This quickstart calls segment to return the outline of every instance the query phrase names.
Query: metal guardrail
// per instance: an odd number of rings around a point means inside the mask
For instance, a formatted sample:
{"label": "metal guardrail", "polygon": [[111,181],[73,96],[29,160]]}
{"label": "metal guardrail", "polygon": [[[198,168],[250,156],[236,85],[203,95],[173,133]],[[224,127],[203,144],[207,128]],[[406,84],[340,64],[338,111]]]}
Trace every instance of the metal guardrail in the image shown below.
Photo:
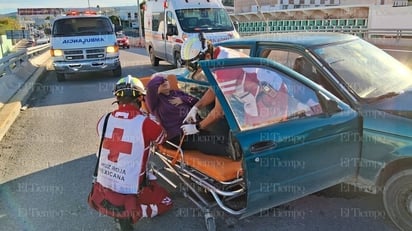
{"label": "metal guardrail", "polygon": [[44,44],[42,45],[36,46],[20,50],[14,53],[10,53],[10,54],[0,59],[0,78],[6,75],[7,74],[11,74],[13,70],[21,66],[21,64],[33,57],[37,55],[42,53],[50,48],[50,44]]}
{"label": "metal guardrail", "polygon": [[337,27],[335,28],[320,29],[300,30],[269,30],[249,32],[241,32],[240,35],[242,36],[262,34],[271,33],[279,33],[298,32],[303,31],[324,32],[336,32],[353,34],[363,38],[371,39],[376,38],[399,39],[412,39],[412,29],[380,29],[358,28],[341,28]]}

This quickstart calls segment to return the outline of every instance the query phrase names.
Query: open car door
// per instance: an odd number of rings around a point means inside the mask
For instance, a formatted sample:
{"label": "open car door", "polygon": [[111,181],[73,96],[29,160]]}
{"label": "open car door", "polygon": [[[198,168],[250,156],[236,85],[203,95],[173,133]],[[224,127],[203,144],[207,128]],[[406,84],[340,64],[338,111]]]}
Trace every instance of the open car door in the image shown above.
{"label": "open car door", "polygon": [[247,189],[247,208],[242,217],[249,216],[337,184],[355,176],[357,172],[357,163],[360,154],[361,118],[354,110],[321,87],[303,76],[286,67],[266,59],[258,58],[233,58],[199,62],[203,69],[223,108],[235,141],[238,142],[243,157],[242,162]]}

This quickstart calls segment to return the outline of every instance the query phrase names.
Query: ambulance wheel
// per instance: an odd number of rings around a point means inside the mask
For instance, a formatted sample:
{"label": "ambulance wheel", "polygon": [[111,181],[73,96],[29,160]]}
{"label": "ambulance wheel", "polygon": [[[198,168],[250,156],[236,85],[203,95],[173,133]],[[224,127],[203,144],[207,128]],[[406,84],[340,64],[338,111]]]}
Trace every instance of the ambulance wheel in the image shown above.
{"label": "ambulance wheel", "polygon": [[65,74],[61,73],[56,73],[57,80],[58,82],[62,82],[66,80],[65,78]]}
{"label": "ambulance wheel", "polygon": [[216,231],[216,226],[214,217],[209,213],[206,213],[205,216],[205,223],[207,231]]}
{"label": "ambulance wheel", "polygon": [[176,51],[174,57],[175,57],[174,62],[174,67],[177,68],[181,68],[183,65],[182,58],[181,60],[180,52],[178,51]]}
{"label": "ambulance wheel", "polygon": [[159,64],[159,60],[160,62],[159,58],[158,58],[155,56],[153,48],[150,48],[149,51],[149,55],[152,66],[158,66]]}

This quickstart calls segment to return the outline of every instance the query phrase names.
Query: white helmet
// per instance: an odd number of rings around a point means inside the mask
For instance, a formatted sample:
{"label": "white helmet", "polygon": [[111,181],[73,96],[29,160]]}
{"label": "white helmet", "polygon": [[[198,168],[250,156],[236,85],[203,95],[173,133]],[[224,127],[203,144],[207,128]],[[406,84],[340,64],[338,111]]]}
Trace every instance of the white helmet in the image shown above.
{"label": "white helmet", "polygon": [[200,57],[206,52],[208,48],[206,40],[198,37],[191,37],[191,38],[186,39],[181,48],[181,59],[185,61],[196,61],[203,58]]}
{"label": "white helmet", "polygon": [[127,76],[122,78],[117,82],[113,91],[114,95],[120,97],[128,96],[131,97],[138,97],[142,95],[146,95],[146,91],[144,86],[142,82],[137,78],[130,75]]}

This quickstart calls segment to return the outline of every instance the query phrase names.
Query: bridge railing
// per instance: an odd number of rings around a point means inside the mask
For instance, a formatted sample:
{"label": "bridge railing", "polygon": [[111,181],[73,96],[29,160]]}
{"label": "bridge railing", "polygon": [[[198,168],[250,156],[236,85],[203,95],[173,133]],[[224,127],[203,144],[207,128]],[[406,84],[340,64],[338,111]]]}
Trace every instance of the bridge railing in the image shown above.
{"label": "bridge railing", "polygon": [[26,61],[35,56],[44,52],[50,48],[50,44],[43,44],[45,45],[41,45],[28,48],[22,49],[14,53],[10,53],[10,54],[0,59],[0,78],[7,74],[12,74],[13,70],[19,67]]}
{"label": "bridge railing", "polygon": [[238,33],[242,36],[255,35],[265,33],[281,33],[296,32],[303,31],[326,32],[337,32],[353,34],[363,38],[372,38],[405,39],[412,39],[412,29],[380,29],[358,28],[341,28],[335,27],[337,28],[316,28],[304,30],[296,30],[292,29],[288,30],[272,30],[264,29],[256,31],[244,32]]}
{"label": "bridge railing", "polygon": [[269,30],[249,32],[240,32],[241,37],[245,36],[262,34],[281,33],[285,33],[305,31],[324,32],[337,32],[355,35],[375,45],[380,46],[398,47],[403,49],[412,50],[412,29],[379,29],[357,28],[333,28],[325,29],[317,28],[319,29],[303,30],[285,30],[277,31]]}

